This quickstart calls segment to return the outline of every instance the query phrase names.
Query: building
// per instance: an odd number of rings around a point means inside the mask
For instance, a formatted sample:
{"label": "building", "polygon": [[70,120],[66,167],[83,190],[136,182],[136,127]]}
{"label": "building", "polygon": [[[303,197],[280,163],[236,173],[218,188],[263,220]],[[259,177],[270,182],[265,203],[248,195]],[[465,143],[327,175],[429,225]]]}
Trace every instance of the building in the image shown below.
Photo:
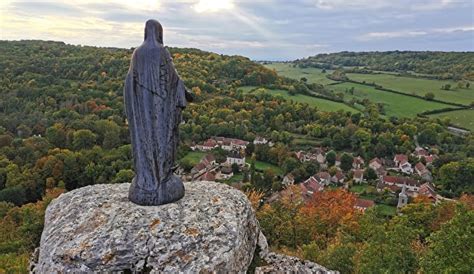
{"label": "building", "polygon": [[286,186],[293,185],[295,181],[294,176],[290,173],[286,175],[283,179],[282,184]]}
{"label": "building", "polygon": [[363,158],[359,156],[353,158],[353,163],[352,165],[354,169],[360,169],[364,167],[365,162]]}
{"label": "building", "polygon": [[213,154],[207,154],[202,160],[201,158],[201,163],[205,164],[207,167],[212,166],[218,165],[217,164],[216,160]]}
{"label": "building", "polygon": [[340,170],[338,170],[335,175],[331,177],[331,181],[334,183],[338,183],[343,184],[344,182],[345,177],[344,173]]}
{"label": "building", "polygon": [[305,181],[303,183],[299,184],[301,188],[302,192],[302,194],[308,197],[311,197],[314,193],[323,191],[324,189],[324,184],[322,184],[313,176],[311,177]]}
{"label": "building", "polygon": [[383,167],[383,163],[381,159],[376,157],[377,158],[373,158],[369,163],[369,167],[371,168],[375,171],[376,171],[382,168]]}
{"label": "building", "polygon": [[325,185],[329,185],[331,182],[331,175],[327,172],[323,172],[325,171],[317,173],[314,177],[318,180],[318,182]]}
{"label": "building", "polygon": [[375,206],[375,202],[371,200],[357,198],[354,207],[355,208],[361,211],[361,212],[365,212],[368,208]]}
{"label": "building", "polygon": [[263,137],[258,136],[254,139],[253,144],[256,145],[264,145],[268,143],[268,140]]}
{"label": "building", "polygon": [[245,155],[238,150],[232,150],[227,157],[226,164],[230,166],[235,163],[236,164],[240,167],[246,166],[245,165],[246,161],[245,160]]}
{"label": "building", "polygon": [[364,178],[364,170],[362,169],[356,169],[354,170],[353,171],[353,182],[355,183],[359,183],[363,182]]}
{"label": "building", "polygon": [[403,154],[397,154],[394,158],[394,160],[393,160],[396,166],[402,172],[407,174],[411,174],[413,173],[413,169],[411,163],[409,163],[408,158],[408,156]]}
{"label": "building", "polygon": [[204,173],[207,169],[206,165],[204,163],[200,162],[191,169],[191,175],[196,178]]}
{"label": "building", "polygon": [[233,172],[232,168],[229,166],[222,166],[219,173],[219,177],[222,179],[228,179],[232,177],[234,175]]}
{"label": "building", "polygon": [[417,174],[421,177],[422,177],[428,173],[430,173],[430,172],[425,166],[423,163],[420,162],[415,165],[415,170]]}
{"label": "building", "polygon": [[392,176],[382,176],[381,181],[382,184],[379,186],[385,187],[385,185],[391,186],[395,186],[399,188],[405,187],[408,190],[412,192],[418,192],[418,191],[420,187],[420,183],[418,181],[411,178],[406,177]]}
{"label": "building", "polygon": [[437,196],[437,194],[435,190],[433,185],[430,183],[425,183],[421,185],[418,191],[418,195],[422,195],[427,197],[434,203],[436,203],[438,199]]}
{"label": "building", "polygon": [[196,179],[199,181],[215,181],[216,179],[216,173],[213,171],[207,171],[209,172],[205,172],[205,173]]}
{"label": "building", "polygon": [[406,185],[403,185],[402,190],[399,195],[397,207],[399,209],[407,205],[408,201],[408,197],[406,193]]}
{"label": "building", "polygon": [[201,151],[208,151],[219,147],[216,141],[212,139],[209,139],[205,141],[200,145],[196,145],[196,149],[200,150]]}

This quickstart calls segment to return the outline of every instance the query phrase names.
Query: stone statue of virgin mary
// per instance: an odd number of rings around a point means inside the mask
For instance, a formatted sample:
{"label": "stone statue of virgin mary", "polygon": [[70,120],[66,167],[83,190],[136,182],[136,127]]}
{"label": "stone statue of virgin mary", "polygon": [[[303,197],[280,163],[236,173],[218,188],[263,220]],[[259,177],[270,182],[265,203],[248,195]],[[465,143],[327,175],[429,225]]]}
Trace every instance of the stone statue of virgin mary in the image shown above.
{"label": "stone statue of virgin mary", "polygon": [[125,83],[124,94],[125,106],[131,137],[135,174],[129,192],[129,200],[140,205],[159,205],[173,202],[178,200],[184,196],[184,186],[180,178],[173,174],[174,166],[179,139],[178,128],[181,121],[181,113],[191,96],[187,92],[183,82],[174,67],[170,53],[163,45],[163,28],[157,20],[147,20],[145,28],[145,39],[141,46],[135,49]]}

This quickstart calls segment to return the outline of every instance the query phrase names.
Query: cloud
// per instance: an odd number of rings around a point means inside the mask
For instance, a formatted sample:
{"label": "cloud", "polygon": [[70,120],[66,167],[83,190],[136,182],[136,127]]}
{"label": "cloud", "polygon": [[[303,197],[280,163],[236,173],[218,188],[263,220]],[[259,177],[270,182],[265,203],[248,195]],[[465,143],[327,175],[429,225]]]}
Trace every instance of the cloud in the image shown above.
{"label": "cloud", "polygon": [[474,26],[460,26],[458,27],[453,27],[432,29],[421,31],[423,30],[407,30],[384,32],[372,32],[366,33],[358,37],[358,40],[363,41],[368,41],[380,39],[406,38],[424,36],[443,33],[447,34],[463,32],[474,32]]}
{"label": "cloud", "polygon": [[[225,54],[238,54],[261,60],[265,59],[280,60],[294,59],[322,52],[331,52],[345,50],[385,50],[390,49],[435,50],[473,50],[472,37],[473,26],[472,11],[474,4],[471,0],[257,0],[226,0],[231,6],[212,9],[214,4],[223,5],[221,0],[50,0],[39,1],[30,0],[1,0],[0,5],[0,39],[35,39],[58,40],[73,44],[123,47],[128,48],[139,45],[142,41],[144,22],[151,18],[159,19],[165,30],[165,43],[170,46],[193,47]],[[207,10],[196,11],[201,2],[201,7],[207,3]]]}

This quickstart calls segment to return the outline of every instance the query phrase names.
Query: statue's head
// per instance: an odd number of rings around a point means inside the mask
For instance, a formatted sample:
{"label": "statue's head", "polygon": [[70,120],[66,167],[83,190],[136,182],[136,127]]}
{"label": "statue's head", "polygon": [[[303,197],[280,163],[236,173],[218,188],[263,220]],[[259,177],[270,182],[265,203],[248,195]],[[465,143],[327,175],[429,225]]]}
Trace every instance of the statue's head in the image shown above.
{"label": "statue's head", "polygon": [[160,43],[161,44],[163,44],[163,30],[162,26],[157,20],[151,19],[146,22],[145,29],[145,35],[144,39],[147,40],[148,38],[150,39],[154,39]]}

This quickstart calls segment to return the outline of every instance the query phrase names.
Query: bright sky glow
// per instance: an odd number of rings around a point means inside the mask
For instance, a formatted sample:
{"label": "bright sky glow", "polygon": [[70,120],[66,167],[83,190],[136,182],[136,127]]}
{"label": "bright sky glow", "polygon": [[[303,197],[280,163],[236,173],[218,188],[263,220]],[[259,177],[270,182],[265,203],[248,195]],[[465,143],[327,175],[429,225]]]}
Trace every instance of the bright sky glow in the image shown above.
{"label": "bright sky glow", "polygon": [[229,10],[235,7],[232,0],[200,0],[194,7],[196,11],[200,13],[205,12],[215,12],[223,10]]}

